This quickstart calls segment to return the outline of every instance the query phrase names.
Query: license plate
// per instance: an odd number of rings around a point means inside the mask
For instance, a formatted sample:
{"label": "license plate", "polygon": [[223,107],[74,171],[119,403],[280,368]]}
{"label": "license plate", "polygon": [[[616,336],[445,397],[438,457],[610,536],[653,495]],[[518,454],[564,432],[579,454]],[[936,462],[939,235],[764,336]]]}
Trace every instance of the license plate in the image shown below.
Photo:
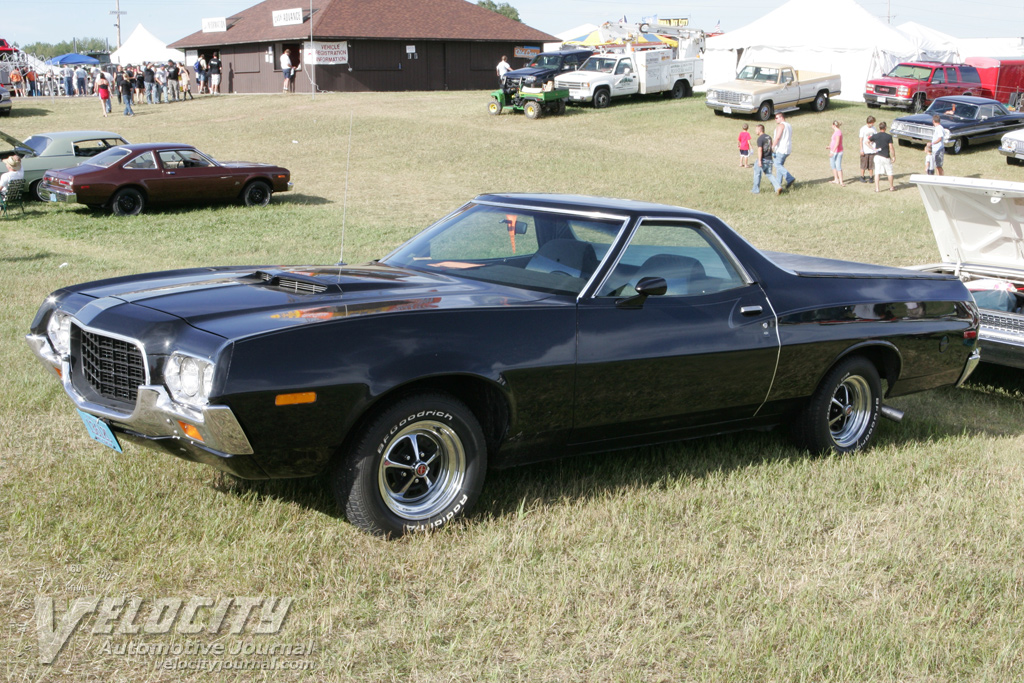
{"label": "license plate", "polygon": [[57,196],[55,193],[51,192],[49,194],[49,201],[52,202],[57,202]]}
{"label": "license plate", "polygon": [[120,453],[123,452],[117,438],[108,425],[102,420],[88,413],[78,410],[78,412],[91,438],[100,443]]}
{"label": "license plate", "polygon": [[882,104],[886,103],[886,98],[884,97],[878,97],[877,99],[877,103]]}
{"label": "license plate", "polygon": [[726,114],[731,114],[732,110],[730,106],[724,106],[722,111]]}

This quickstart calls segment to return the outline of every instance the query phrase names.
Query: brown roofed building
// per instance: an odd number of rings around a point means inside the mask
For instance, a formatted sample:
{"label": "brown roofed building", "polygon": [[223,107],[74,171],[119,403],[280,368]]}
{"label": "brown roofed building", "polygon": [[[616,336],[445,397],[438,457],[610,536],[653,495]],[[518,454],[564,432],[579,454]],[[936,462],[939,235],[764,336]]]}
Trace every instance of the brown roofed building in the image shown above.
{"label": "brown roofed building", "polygon": [[[198,53],[209,57],[216,50],[223,64],[221,92],[229,93],[281,92],[282,86],[280,56],[289,48],[292,63],[301,65],[293,83],[297,92],[310,92],[315,78],[316,88],[326,92],[488,89],[498,85],[495,69],[502,55],[508,55],[514,69],[525,64],[528,55],[537,53],[543,43],[557,38],[464,0],[312,0],[312,18],[309,0],[267,0],[226,19],[226,30],[194,33],[168,46],[185,51],[190,69]],[[307,64],[311,42],[319,48],[319,64]]]}

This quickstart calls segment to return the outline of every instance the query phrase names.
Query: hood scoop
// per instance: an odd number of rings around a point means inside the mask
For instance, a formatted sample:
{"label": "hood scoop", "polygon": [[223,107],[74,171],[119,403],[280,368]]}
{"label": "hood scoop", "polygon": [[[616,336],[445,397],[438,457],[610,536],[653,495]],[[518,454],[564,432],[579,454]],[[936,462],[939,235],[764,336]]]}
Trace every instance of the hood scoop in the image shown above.
{"label": "hood scoop", "polygon": [[342,290],[336,281],[330,284],[325,284],[321,279],[314,275],[294,272],[282,273],[275,273],[264,271],[257,271],[253,276],[266,285],[293,294],[301,294],[314,295],[323,294],[328,292],[341,294]]}

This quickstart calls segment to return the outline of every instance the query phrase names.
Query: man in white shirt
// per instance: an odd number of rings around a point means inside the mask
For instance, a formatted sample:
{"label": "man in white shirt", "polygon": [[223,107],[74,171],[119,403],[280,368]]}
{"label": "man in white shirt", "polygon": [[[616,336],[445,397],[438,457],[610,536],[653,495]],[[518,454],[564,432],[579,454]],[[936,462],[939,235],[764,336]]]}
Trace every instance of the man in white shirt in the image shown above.
{"label": "man in white shirt", "polygon": [[499,79],[502,82],[504,82],[505,75],[511,68],[510,64],[507,61],[507,56],[503,55],[501,59],[496,68]]}
{"label": "man in white shirt", "polygon": [[784,166],[788,157],[792,152],[792,126],[785,119],[783,113],[776,113],[775,117],[777,124],[773,138],[773,156],[774,174],[778,181],[776,188],[776,194],[780,194],[783,187],[787,189],[795,182],[795,178]]}
{"label": "man in white shirt", "polygon": [[931,146],[935,172],[940,176],[944,175],[943,165],[944,159],[944,145],[949,136],[949,132],[941,125],[940,115],[936,114],[932,118],[934,126],[931,141]]}
{"label": "man in white shirt", "polygon": [[285,49],[280,58],[280,63],[284,81],[283,82],[283,92],[287,93],[290,92],[290,83],[293,71],[292,68],[293,67],[290,55],[290,49]]}
{"label": "man in white shirt", "polygon": [[874,171],[874,156],[877,151],[870,139],[877,132],[874,128],[875,120],[874,116],[868,116],[865,125],[859,130],[861,182],[871,182],[867,175],[873,175]]}

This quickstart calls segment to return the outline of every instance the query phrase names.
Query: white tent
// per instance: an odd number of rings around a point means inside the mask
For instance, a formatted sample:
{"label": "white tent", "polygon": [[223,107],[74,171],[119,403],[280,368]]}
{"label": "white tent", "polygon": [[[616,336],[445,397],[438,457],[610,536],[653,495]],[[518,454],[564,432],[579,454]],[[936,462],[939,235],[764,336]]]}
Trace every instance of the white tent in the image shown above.
{"label": "white tent", "polygon": [[1024,39],[1018,38],[993,38],[959,39],[957,43],[961,57],[965,59],[969,57],[1012,57],[1021,58],[1024,54]]}
{"label": "white tent", "polygon": [[913,42],[918,52],[918,59],[946,62],[962,62],[957,43],[957,38],[914,22],[910,21],[899,25],[896,29]]}
{"label": "white tent", "polygon": [[742,66],[752,62],[761,61],[788,63],[798,69],[836,73],[842,75],[842,94],[839,99],[862,101],[865,81],[885,74],[900,61],[916,58],[916,46],[903,35],[870,14],[853,0],[792,0],[743,28],[708,39],[705,57],[705,85],[731,80]]}
{"label": "white tent", "polygon": [[131,64],[137,65],[146,62],[166,62],[170,60],[182,63],[185,59],[185,54],[181,51],[168,48],[165,43],[151,33],[139,23],[121,47],[110,55],[112,63],[124,65]]}

